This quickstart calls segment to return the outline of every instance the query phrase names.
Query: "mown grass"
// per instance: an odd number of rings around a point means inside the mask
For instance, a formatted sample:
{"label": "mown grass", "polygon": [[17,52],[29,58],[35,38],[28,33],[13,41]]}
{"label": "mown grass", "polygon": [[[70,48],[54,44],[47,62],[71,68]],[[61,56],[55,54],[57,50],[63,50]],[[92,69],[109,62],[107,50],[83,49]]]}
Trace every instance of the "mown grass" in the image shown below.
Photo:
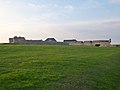
{"label": "mown grass", "polygon": [[25,45],[1,45],[0,48],[0,90],[120,90],[120,48],[110,47],[90,47],[70,46],[53,46]]}

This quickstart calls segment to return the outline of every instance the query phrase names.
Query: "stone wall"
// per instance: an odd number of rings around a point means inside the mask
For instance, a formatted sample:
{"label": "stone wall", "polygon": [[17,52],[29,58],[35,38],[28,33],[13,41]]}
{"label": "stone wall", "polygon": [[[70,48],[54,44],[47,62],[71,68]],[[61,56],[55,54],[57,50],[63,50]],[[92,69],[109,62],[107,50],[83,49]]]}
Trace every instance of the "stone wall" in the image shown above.
{"label": "stone wall", "polygon": [[93,46],[98,46],[96,45],[105,46],[110,46],[111,45],[111,41],[109,40],[94,40],[93,42]]}
{"label": "stone wall", "polygon": [[47,38],[45,41],[41,40],[27,40],[23,37],[18,37],[16,36],[12,38],[9,38],[9,43],[18,44],[34,44],[47,45],[70,45],[67,43],[62,42],[58,42],[53,38]]}
{"label": "stone wall", "polygon": [[83,41],[77,41],[75,42],[70,42],[69,45],[81,46],[85,46],[84,45]]}
{"label": "stone wall", "polygon": [[110,46],[111,44],[111,40],[95,40],[93,41],[83,41],[85,42],[82,41],[70,42],[69,45],[73,45],[84,46]]}
{"label": "stone wall", "polygon": [[84,41],[84,46],[93,46],[92,41]]}
{"label": "stone wall", "polygon": [[23,37],[18,37],[16,36],[12,38],[9,38],[9,43],[22,44],[37,44],[46,45],[44,44],[49,45],[69,45],[84,46],[110,46],[111,44],[111,39],[109,40],[101,40],[87,41],[78,41],[75,39],[69,40],[65,40],[62,42],[56,42],[58,41],[53,38],[47,38],[45,41],[41,40],[27,40]]}

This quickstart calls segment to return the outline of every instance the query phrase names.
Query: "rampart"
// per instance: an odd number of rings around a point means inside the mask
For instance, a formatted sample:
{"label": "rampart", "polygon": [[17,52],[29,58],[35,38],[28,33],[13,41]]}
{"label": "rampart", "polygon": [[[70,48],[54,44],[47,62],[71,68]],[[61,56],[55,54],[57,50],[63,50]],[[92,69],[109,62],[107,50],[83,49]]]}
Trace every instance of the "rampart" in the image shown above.
{"label": "rampart", "polygon": [[48,45],[69,45],[84,46],[111,46],[111,39],[107,40],[100,40],[86,41],[77,41],[76,39],[66,40],[62,41],[64,42],[59,42],[54,38],[47,38],[45,41],[41,40],[26,40],[25,37],[18,37],[16,36],[12,38],[9,38],[9,43],[18,44],[38,44],[45,45],[43,44]]}

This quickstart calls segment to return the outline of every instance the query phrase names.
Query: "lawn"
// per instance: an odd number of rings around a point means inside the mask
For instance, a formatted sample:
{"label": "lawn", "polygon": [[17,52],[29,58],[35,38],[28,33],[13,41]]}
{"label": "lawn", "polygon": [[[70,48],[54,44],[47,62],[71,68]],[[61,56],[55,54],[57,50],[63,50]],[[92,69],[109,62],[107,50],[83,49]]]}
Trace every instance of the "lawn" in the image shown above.
{"label": "lawn", "polygon": [[82,46],[84,47],[78,46],[55,46],[35,45],[0,45],[0,90],[120,90],[120,48],[118,47],[88,47]]}

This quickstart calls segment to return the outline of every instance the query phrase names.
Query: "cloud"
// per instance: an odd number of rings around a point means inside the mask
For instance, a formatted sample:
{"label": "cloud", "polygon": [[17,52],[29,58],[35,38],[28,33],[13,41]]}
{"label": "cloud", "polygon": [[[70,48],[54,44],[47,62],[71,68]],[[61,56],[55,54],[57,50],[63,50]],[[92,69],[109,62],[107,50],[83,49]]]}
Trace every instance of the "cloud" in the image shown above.
{"label": "cloud", "polygon": [[[120,19],[116,20],[112,19],[114,20],[105,20],[91,21],[87,21],[81,22],[83,21],[74,22],[63,24],[47,22],[30,22],[24,23],[17,25],[19,24],[13,24],[6,26],[6,24],[2,25],[0,25],[0,30],[3,30],[0,33],[2,35],[4,35],[4,37],[2,36],[0,36],[2,38],[6,38],[6,40],[6,42],[8,38],[13,36],[16,35],[24,36],[29,39],[46,39],[48,37],[53,37],[57,39],[58,40],[70,39],[75,38],[78,40],[86,40],[103,39],[107,39],[112,38],[112,43],[118,43],[120,42],[119,37],[120,39]],[[6,37],[5,36],[6,34]],[[4,43],[4,40],[3,41]]]}
{"label": "cloud", "polygon": [[109,0],[113,3],[120,3],[120,0]]}
{"label": "cloud", "polygon": [[[120,38],[120,19],[116,20],[115,19],[111,20],[107,20],[89,21],[79,21],[82,20],[87,20],[87,18],[82,18],[82,15],[87,14],[83,12],[85,11],[88,12],[87,15],[89,18],[89,20],[95,20],[95,18],[91,16],[96,16],[95,15],[97,14],[90,16],[92,15],[89,16],[89,11],[90,13],[91,9],[95,9],[101,7],[101,1],[97,0],[86,0],[78,5],[75,5],[71,3],[65,4],[58,4],[56,1],[56,4],[51,3],[51,5],[46,3],[47,4],[41,3],[35,3],[25,2],[19,3],[22,1],[17,2],[16,0],[0,0],[0,12],[1,10],[0,19],[0,34],[3,36],[0,36],[0,43],[2,38],[3,42],[5,37],[6,38],[8,36],[20,35],[31,38],[33,39],[38,37],[38,38],[55,37],[60,40],[62,40],[68,38],[75,38],[79,40],[91,39],[112,38],[117,42],[120,42],[120,40],[117,39]],[[120,0],[107,0],[105,1],[117,2],[115,3],[120,2]],[[100,18],[96,18],[98,19],[103,18],[98,16]],[[75,21],[78,19],[78,22]],[[82,10],[80,13],[80,9]],[[9,5],[7,4],[12,3]],[[109,15],[108,19],[110,17]],[[36,9],[38,10],[33,10]],[[4,39],[3,37],[4,35]]]}
{"label": "cloud", "polygon": [[94,31],[105,31],[103,30],[107,31],[112,30],[110,31],[114,30],[113,31],[115,30],[120,31],[119,29],[120,27],[120,19],[118,20],[104,20],[92,21],[88,21],[84,22],[86,21],[82,22],[74,22],[65,24],[64,27],[68,30],[80,31],[78,30],[82,31],[80,30],[84,31],[86,30],[89,31],[87,30]]}
{"label": "cloud", "polygon": [[0,0],[0,2],[8,4],[11,4],[16,1],[14,0]]}
{"label": "cloud", "polygon": [[88,0],[86,1],[82,4],[80,6],[80,10],[85,10],[97,8],[101,6],[101,4],[96,0]]}
{"label": "cloud", "polygon": [[68,11],[73,11],[74,10],[74,6],[70,5],[66,5],[64,8]]}
{"label": "cloud", "polygon": [[7,5],[8,4],[9,4],[13,3],[9,0],[6,0]]}
{"label": "cloud", "polygon": [[[119,31],[120,25],[120,19],[118,20],[103,20],[93,21],[79,22],[75,22],[64,24],[64,25],[62,24],[56,28],[60,28],[56,30],[58,31],[55,30],[54,32],[56,32],[56,36],[55,34],[53,35],[59,38],[62,36],[62,39],[69,38],[75,38],[79,40],[87,40],[102,39],[107,39],[112,38],[113,42],[112,43],[120,42],[119,37],[120,39],[120,29]],[[51,30],[57,29],[55,28]]]}
{"label": "cloud", "polygon": [[34,8],[43,8],[47,7],[47,5],[43,5],[37,4],[29,3],[28,6]]}

